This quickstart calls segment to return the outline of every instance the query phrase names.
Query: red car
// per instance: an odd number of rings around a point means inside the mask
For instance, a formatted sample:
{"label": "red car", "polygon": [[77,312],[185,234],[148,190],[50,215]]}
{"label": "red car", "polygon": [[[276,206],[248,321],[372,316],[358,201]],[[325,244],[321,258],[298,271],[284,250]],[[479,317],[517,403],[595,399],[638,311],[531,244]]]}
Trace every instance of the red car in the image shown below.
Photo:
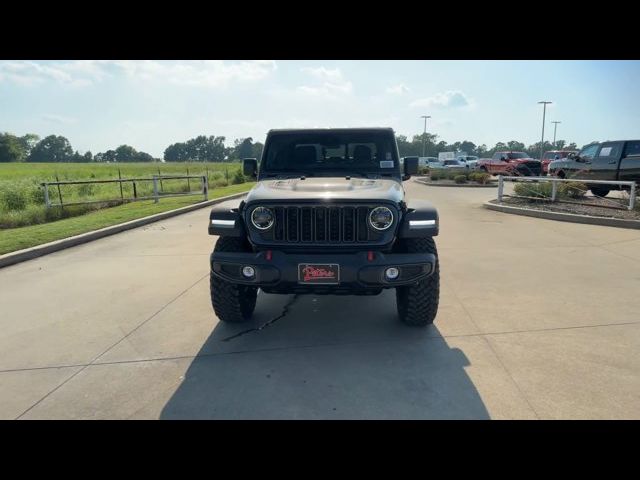
{"label": "red car", "polygon": [[524,176],[539,176],[541,173],[541,162],[530,157],[525,152],[507,151],[499,151],[494,153],[492,159],[486,158],[477,160],[477,169],[481,171],[495,175]]}
{"label": "red car", "polygon": [[553,150],[545,152],[542,158],[542,170],[544,174],[548,174],[548,166],[551,161],[563,159],[568,158],[569,154],[577,154],[578,152],[574,150]]}

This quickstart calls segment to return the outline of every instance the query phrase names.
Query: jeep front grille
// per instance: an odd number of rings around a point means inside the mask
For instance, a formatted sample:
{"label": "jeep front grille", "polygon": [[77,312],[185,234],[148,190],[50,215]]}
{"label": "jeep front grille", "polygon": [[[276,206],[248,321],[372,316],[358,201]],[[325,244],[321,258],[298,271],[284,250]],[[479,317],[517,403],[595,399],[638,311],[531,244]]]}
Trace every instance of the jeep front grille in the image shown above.
{"label": "jeep front grille", "polygon": [[258,235],[261,240],[281,244],[321,244],[325,245],[378,243],[394,231],[398,222],[397,213],[394,208],[394,224],[388,231],[380,232],[372,230],[368,223],[368,216],[371,210],[380,204],[375,205],[289,206],[267,206],[274,211],[275,221],[274,227],[267,232],[258,232],[252,228],[252,234]]}

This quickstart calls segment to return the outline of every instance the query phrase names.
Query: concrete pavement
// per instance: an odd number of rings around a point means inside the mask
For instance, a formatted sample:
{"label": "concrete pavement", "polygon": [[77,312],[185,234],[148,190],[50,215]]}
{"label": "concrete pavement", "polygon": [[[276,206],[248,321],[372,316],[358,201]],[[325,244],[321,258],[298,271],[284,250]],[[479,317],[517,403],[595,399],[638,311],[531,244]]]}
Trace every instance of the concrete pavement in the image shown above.
{"label": "concrete pavement", "polygon": [[[481,203],[495,196],[494,189],[436,189],[409,181],[405,183],[410,198],[428,198],[437,205],[441,218],[441,235],[437,238],[442,274],[441,304],[435,325],[426,329],[405,328],[396,318],[394,292],[387,291],[377,297],[290,296],[259,295],[255,318],[245,326],[220,325],[212,312],[208,290],[208,256],[215,240],[206,233],[208,209],[186,214],[0,270],[0,418],[640,418],[640,231],[564,223],[505,214],[484,209]],[[286,307],[289,313],[265,329],[230,338],[279,316]]]}

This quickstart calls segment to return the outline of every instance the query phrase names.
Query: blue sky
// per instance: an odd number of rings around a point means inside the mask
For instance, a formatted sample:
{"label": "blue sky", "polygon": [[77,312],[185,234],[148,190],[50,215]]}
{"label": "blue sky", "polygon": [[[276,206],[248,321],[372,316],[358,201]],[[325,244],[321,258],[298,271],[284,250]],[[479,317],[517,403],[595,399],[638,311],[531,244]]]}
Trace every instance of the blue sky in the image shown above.
{"label": "blue sky", "polygon": [[53,133],[66,136],[76,150],[97,153],[126,143],[160,158],[168,145],[200,134],[226,136],[228,145],[236,138],[250,136],[261,142],[270,128],[303,127],[388,126],[409,137],[423,131],[422,115],[430,115],[426,130],[449,142],[468,140],[491,147],[498,141],[518,140],[530,144],[540,140],[542,123],[541,99],[555,102],[547,107],[546,139],[553,136],[553,120],[559,120],[558,138],[583,145],[592,141],[640,137],[640,61],[243,61],[0,61],[0,130],[20,135],[31,132],[43,136]]}

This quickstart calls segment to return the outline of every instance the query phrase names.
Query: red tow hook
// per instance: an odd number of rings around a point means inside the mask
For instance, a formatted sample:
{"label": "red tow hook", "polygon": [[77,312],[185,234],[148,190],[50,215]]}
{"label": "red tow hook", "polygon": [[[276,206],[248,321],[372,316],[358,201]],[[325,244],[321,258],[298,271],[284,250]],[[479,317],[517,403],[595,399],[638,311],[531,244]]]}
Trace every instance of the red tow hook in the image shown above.
{"label": "red tow hook", "polygon": [[265,256],[267,261],[271,261],[272,257],[272,252],[271,250],[267,250]]}
{"label": "red tow hook", "polygon": [[371,262],[374,260],[374,252],[372,251],[368,251],[367,258],[368,261]]}

